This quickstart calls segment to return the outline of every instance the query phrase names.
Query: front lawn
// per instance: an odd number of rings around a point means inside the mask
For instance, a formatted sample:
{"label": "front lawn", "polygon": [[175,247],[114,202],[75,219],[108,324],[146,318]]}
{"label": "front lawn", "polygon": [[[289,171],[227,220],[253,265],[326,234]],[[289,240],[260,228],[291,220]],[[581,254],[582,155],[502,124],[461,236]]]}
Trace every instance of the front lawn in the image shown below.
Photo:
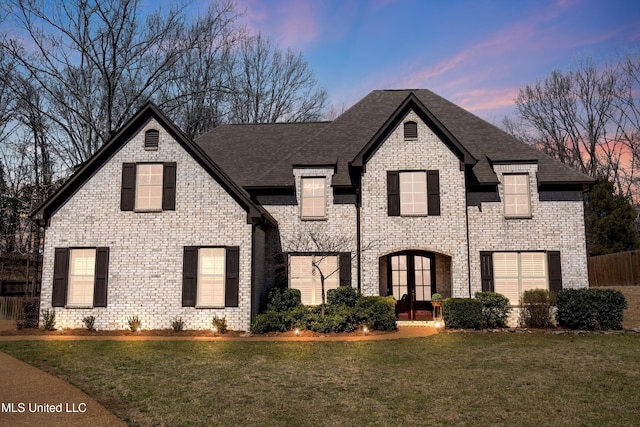
{"label": "front lawn", "polygon": [[262,426],[325,425],[359,426],[364,425],[633,425],[638,423],[640,395],[640,337],[636,335],[571,335],[483,333],[445,333],[425,338],[409,340],[342,342],[56,341],[0,342],[0,349],[75,384],[121,418],[134,425],[258,425]]}

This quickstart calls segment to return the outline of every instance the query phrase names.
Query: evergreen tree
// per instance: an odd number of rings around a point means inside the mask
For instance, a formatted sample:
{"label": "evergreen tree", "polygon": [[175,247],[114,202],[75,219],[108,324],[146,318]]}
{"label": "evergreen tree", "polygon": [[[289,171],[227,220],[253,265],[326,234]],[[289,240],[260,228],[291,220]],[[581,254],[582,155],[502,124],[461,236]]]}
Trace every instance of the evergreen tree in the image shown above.
{"label": "evergreen tree", "polygon": [[585,219],[587,243],[587,251],[590,256],[626,251],[640,248],[640,240],[638,236],[635,211],[628,197],[616,193],[613,183],[605,178],[600,178],[587,196]]}

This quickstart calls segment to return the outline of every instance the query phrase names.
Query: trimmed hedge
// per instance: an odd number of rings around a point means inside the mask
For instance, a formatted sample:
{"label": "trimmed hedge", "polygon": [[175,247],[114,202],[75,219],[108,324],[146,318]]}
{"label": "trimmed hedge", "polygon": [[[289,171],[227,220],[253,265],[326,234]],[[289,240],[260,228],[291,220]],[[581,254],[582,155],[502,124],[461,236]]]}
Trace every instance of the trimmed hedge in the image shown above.
{"label": "trimmed hedge", "polygon": [[291,288],[282,288],[274,287],[269,290],[267,298],[267,311],[285,312],[298,306],[301,304],[301,295],[300,290]]}
{"label": "trimmed hedge", "polygon": [[320,333],[337,332],[352,332],[362,325],[367,325],[371,330],[396,331],[395,303],[392,297],[363,297],[354,288],[344,286],[329,291],[324,317],[321,316],[320,307],[308,307],[299,303],[300,291],[293,289],[285,289],[273,288],[268,295],[268,310],[256,316],[250,329],[254,333],[263,333],[275,331],[282,332],[296,328],[307,329]]}
{"label": "trimmed hedge", "polygon": [[584,288],[582,289],[562,289],[557,296],[557,319],[560,326],[568,329],[591,330],[622,330],[623,311],[628,305],[622,292],[610,289]]}
{"label": "trimmed hedge", "polygon": [[359,298],[355,306],[355,315],[357,320],[360,325],[367,325],[371,330],[392,331],[397,330],[395,310],[395,301],[393,297],[371,296],[364,296]]}
{"label": "trimmed hedge", "polygon": [[522,299],[522,309],[520,313],[520,321],[521,325],[530,328],[549,328],[553,326],[554,320],[551,308],[556,305],[556,297],[554,293],[544,289],[532,289],[524,292]]}
{"label": "trimmed hedge", "polygon": [[483,325],[482,303],[479,299],[459,298],[448,298],[443,301],[442,307],[443,317],[446,328],[477,329],[481,329]]}
{"label": "trimmed hedge", "polygon": [[341,304],[350,307],[355,307],[356,304],[361,295],[358,290],[350,286],[340,286],[335,289],[329,289],[327,292],[327,299],[326,301],[328,305],[337,305]]}
{"label": "trimmed hedge", "polygon": [[509,301],[505,296],[499,293],[491,292],[476,292],[475,298],[481,302],[482,306],[482,310],[483,328],[502,328],[506,326],[509,313],[511,309]]}

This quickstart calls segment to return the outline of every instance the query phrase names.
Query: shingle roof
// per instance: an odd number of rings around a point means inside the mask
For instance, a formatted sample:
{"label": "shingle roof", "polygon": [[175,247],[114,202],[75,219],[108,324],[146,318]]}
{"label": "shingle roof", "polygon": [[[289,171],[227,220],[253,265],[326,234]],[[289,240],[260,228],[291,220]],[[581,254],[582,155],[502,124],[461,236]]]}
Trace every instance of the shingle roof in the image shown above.
{"label": "shingle roof", "polygon": [[465,156],[466,163],[473,164],[472,170],[479,183],[497,183],[497,178],[491,167],[492,162],[511,162],[534,161],[538,162],[538,180],[540,184],[565,183],[585,184],[593,182],[591,178],[553,159],[460,107],[428,90],[418,89],[414,90],[378,90],[372,92],[332,122],[252,125],[231,125],[221,126],[196,140],[208,155],[239,184],[246,187],[293,186],[292,166],[297,165],[336,165],[336,172],[333,179],[333,186],[350,185],[349,164],[384,129],[398,124],[388,122],[390,118],[401,113],[400,109],[407,99],[413,99],[412,108],[423,109],[452,140],[452,144],[459,144],[470,156]]}
{"label": "shingle roof", "polygon": [[274,226],[277,225],[277,221],[261,206],[253,202],[246,190],[242,188],[202,151],[200,147],[192,141],[179,129],[153,103],[148,102],[106,143],[69,178],[59,189],[31,214],[31,218],[37,221],[46,221],[90,178],[125,144],[136,134],[140,131],[149,120],[153,118],[219,183],[238,204],[246,210],[250,221],[256,223],[265,222]]}

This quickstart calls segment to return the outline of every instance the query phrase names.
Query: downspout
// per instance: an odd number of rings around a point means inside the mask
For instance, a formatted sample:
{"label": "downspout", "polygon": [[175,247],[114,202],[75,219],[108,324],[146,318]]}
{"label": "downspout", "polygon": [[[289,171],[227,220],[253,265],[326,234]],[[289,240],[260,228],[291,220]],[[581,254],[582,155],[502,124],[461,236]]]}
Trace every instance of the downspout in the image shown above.
{"label": "downspout", "polygon": [[359,186],[356,190],[356,226],[357,230],[356,233],[357,251],[356,255],[357,273],[357,286],[358,292],[361,292],[361,219],[360,198],[361,194]]}
{"label": "downspout", "polygon": [[466,232],[467,254],[468,280],[468,286],[469,298],[473,297],[472,296],[471,281],[471,259],[470,240],[469,223],[469,219],[468,208],[469,210],[468,201],[468,190],[466,182],[466,176],[467,172],[465,167],[465,206]]}

